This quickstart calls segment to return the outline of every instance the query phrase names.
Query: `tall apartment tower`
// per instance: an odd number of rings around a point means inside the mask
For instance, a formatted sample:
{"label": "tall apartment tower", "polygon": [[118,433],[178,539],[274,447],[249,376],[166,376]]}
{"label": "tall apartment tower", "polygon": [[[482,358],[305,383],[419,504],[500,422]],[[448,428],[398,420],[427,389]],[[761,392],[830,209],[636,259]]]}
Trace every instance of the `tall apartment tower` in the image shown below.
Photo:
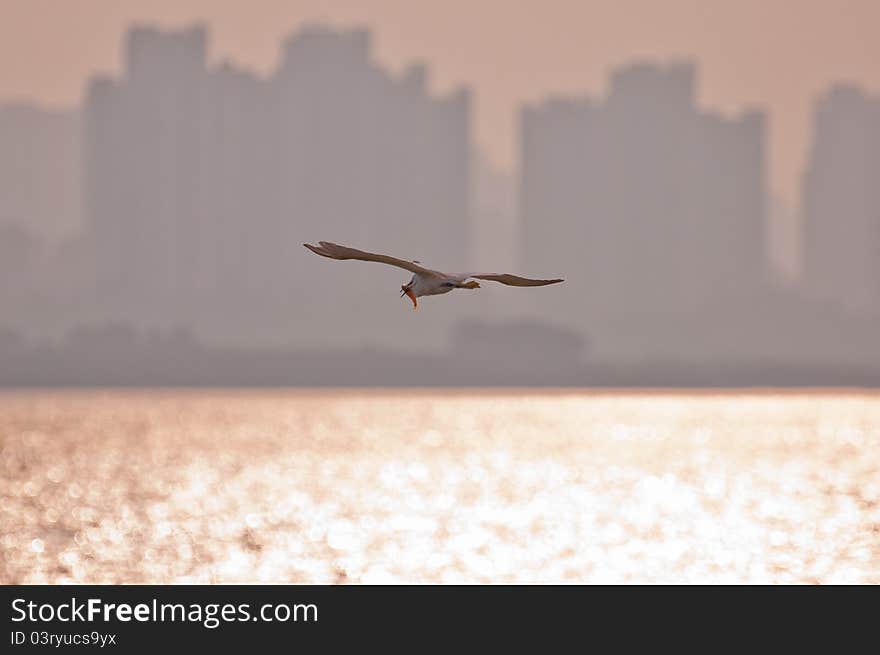
{"label": "tall apartment tower", "polygon": [[802,189],[804,287],[814,297],[837,303],[856,312],[880,312],[880,98],[870,96],[855,87],[840,85],[831,89],[817,103],[814,122],[814,139]]}

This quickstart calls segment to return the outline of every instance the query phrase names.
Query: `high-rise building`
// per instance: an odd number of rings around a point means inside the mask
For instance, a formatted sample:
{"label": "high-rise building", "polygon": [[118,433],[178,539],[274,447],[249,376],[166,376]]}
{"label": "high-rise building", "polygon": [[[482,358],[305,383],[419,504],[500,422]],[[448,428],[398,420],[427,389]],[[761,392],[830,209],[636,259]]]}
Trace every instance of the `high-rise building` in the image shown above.
{"label": "high-rise building", "polygon": [[122,80],[98,79],[91,81],[85,108],[86,216],[96,251],[98,286],[107,303],[116,303],[123,314],[138,317],[172,311],[192,301],[190,292],[203,274],[204,261],[204,197],[211,193],[204,175],[205,109],[210,102],[207,96],[206,33],[202,27],[167,33],[151,28],[136,27],[127,34]]}
{"label": "high-rise building", "polygon": [[813,297],[834,302],[853,311],[880,311],[880,98],[871,96],[852,86],[838,85],[825,94],[817,103],[814,126],[814,139],[802,188],[802,211],[804,227],[803,278],[805,289]]}
{"label": "high-rise building", "polygon": [[[201,26],[173,33],[140,27],[129,31],[125,47],[125,72],[120,79],[94,79],[85,106],[87,215],[98,262],[98,280],[104,299],[126,317],[149,323],[152,319],[228,327],[260,315],[259,335],[299,339],[308,331],[308,314],[360,311],[364,320],[374,311],[357,285],[358,273],[345,266],[329,269],[301,247],[302,241],[331,240],[460,269],[467,263],[469,223],[470,92],[462,89],[440,98],[428,92],[426,67],[417,64],[398,77],[373,62],[367,30],[338,31],[320,27],[306,28],[287,39],[277,70],[265,78],[224,63],[213,67],[206,60],[207,33]],[[323,287],[339,289],[330,297],[307,282],[317,272],[330,279]],[[314,325],[345,325],[322,314]],[[410,276],[399,271],[397,285]]]}
{"label": "high-rise building", "polygon": [[682,340],[702,321],[744,310],[751,298],[765,290],[768,280],[765,229],[765,116],[753,111],[734,119],[701,110],[695,103],[695,67],[687,61],[668,65],[638,64],[613,72],[607,98],[555,99],[524,110],[522,117],[521,211],[524,271],[531,273],[546,271],[567,277],[570,295],[549,310],[589,330],[598,353],[628,333],[634,336],[627,344],[642,343],[662,349],[663,338],[651,333],[664,321],[674,325]]}

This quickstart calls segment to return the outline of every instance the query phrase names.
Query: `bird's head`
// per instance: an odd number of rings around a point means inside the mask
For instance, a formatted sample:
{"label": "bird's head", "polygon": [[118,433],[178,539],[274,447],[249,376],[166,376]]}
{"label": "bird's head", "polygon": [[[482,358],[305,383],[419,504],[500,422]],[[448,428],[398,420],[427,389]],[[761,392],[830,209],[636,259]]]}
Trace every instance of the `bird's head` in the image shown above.
{"label": "bird's head", "polygon": [[413,287],[413,280],[409,283],[401,286],[401,297],[406,296],[412,301],[414,310],[417,309],[417,299],[412,289]]}

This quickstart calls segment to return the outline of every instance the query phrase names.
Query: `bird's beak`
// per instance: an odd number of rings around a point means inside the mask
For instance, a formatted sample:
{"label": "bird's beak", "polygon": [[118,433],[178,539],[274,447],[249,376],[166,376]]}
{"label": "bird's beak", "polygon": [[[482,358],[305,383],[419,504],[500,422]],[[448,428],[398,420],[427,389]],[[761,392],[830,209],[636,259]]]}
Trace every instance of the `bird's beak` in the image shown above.
{"label": "bird's beak", "polygon": [[410,287],[402,286],[401,289],[401,299],[405,294],[412,301],[414,310],[417,309],[417,300]]}

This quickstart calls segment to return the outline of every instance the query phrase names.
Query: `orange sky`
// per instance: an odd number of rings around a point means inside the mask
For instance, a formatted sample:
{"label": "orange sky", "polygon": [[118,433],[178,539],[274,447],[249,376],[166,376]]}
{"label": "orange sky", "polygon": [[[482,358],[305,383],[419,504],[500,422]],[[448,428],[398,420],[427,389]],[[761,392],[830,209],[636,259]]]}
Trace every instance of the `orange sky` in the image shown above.
{"label": "orange sky", "polygon": [[602,93],[608,69],[634,58],[695,56],[700,66],[700,103],[727,112],[758,105],[769,109],[771,185],[789,201],[794,201],[807,145],[812,101],[833,80],[856,81],[875,93],[880,89],[880,0],[234,0],[0,0],[0,101],[28,99],[50,106],[72,106],[81,100],[86,78],[96,71],[111,72],[119,70],[121,37],[130,21],[145,21],[168,27],[204,20],[211,29],[211,59],[229,58],[263,72],[273,68],[283,36],[305,22],[322,22],[340,26],[365,25],[373,29],[377,60],[397,70],[415,58],[429,62],[437,91],[465,83],[476,91],[475,137],[497,163],[510,168],[516,149],[516,110],[521,103],[536,101],[549,94]]}

